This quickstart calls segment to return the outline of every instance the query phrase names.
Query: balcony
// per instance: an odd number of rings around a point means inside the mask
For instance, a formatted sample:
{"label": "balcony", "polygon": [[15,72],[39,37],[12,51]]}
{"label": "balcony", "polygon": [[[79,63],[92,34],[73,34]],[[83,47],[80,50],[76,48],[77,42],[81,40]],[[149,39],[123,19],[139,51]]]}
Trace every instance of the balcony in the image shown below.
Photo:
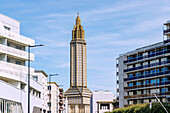
{"label": "balcony", "polygon": [[30,45],[34,45],[35,43],[35,41],[31,39],[16,33],[11,32],[4,29],[1,29],[0,32],[0,36],[2,37],[6,37],[8,39],[13,41],[14,42],[19,43],[26,46],[27,44],[27,46]]}
{"label": "balcony", "polygon": [[145,88],[153,86],[157,86],[166,85],[170,84],[170,81],[165,81],[167,82],[160,82],[156,83],[144,84],[140,85],[136,86],[138,85],[124,87],[125,90],[130,89],[141,88],[145,87]]}
{"label": "balcony", "polygon": [[[0,77],[3,77],[16,80],[19,81],[21,81],[25,83],[27,82],[27,77],[26,77],[28,73],[28,68],[25,66],[14,64],[2,61],[0,61],[0,68],[1,66],[0,71]],[[30,68],[30,71],[32,75],[34,73],[34,69],[32,68]]]}
{"label": "balcony", "polygon": [[170,34],[170,29],[166,29],[165,31],[164,29],[164,34]]}
{"label": "balcony", "polygon": [[141,69],[150,68],[148,67],[153,67],[161,65],[170,63],[170,60],[166,61],[164,61],[150,64],[137,67],[130,68],[128,69],[124,69],[124,72],[128,72],[137,70]]}
{"label": "balcony", "polygon": [[124,81],[136,80],[139,79],[153,77],[157,77],[161,75],[168,74],[170,74],[170,71],[165,71],[163,72],[162,72],[150,74],[137,76],[132,77],[124,78]]}
{"label": "balcony", "polygon": [[[28,52],[21,50],[10,47],[0,44],[0,53],[4,53],[15,57],[20,58],[18,59],[28,60]],[[30,53],[30,60],[33,61],[34,61],[34,54]]]}
{"label": "balcony", "polygon": [[125,96],[123,97],[127,99],[136,98],[142,98],[151,97],[155,97],[155,95],[154,94],[158,95],[156,96],[161,96],[170,95],[170,91],[166,92],[163,92],[159,93],[161,92],[157,93],[152,93],[147,94],[133,95]]}
{"label": "balcony", "polygon": [[[161,55],[165,54],[170,53],[170,49],[162,51],[158,52],[154,53],[156,54],[151,54],[143,56],[137,57],[138,58],[134,58],[127,60],[125,60],[124,63],[127,63],[136,61],[144,59],[150,58]],[[166,43],[170,42],[170,40],[166,40],[166,41],[163,42]]]}

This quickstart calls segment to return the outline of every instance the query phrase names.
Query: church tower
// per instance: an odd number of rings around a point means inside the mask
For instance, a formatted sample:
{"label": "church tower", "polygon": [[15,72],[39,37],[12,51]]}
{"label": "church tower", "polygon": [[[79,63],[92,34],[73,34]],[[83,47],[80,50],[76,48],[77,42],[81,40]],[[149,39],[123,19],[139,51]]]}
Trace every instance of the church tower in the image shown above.
{"label": "church tower", "polygon": [[74,25],[72,32],[72,39],[70,43],[70,87],[65,93],[65,97],[67,97],[68,103],[68,113],[90,113],[90,100],[92,93],[87,87],[87,72],[86,53],[86,49],[85,34],[85,30],[84,32],[83,27],[81,24],[81,20],[78,13],[76,20],[76,25]]}

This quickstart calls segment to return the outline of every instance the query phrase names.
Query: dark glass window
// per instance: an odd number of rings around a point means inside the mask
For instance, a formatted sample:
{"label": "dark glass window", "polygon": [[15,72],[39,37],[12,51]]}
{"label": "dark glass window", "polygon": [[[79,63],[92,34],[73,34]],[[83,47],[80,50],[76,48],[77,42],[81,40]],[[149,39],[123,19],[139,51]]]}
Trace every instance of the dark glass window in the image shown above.
{"label": "dark glass window", "polygon": [[129,74],[129,77],[133,77],[133,74]]}
{"label": "dark glass window", "polygon": [[145,71],[144,70],[143,75],[148,75],[149,73],[149,71]]}
{"label": "dark glass window", "polygon": [[162,78],[161,82],[162,81],[163,82],[167,82],[168,80],[168,78]]}
{"label": "dark glass window", "polygon": [[168,92],[168,88],[162,88],[162,90],[160,91],[164,92]]}
{"label": "dark glass window", "polygon": [[141,72],[138,72],[134,75],[139,76],[141,75]]}
{"label": "dark glass window", "polygon": [[51,86],[46,87],[49,89],[47,90],[51,90]]}
{"label": "dark glass window", "polygon": [[133,86],[133,83],[129,83],[129,86]]}
{"label": "dark glass window", "polygon": [[147,81],[143,81],[143,84],[149,84],[149,80],[145,80]]}

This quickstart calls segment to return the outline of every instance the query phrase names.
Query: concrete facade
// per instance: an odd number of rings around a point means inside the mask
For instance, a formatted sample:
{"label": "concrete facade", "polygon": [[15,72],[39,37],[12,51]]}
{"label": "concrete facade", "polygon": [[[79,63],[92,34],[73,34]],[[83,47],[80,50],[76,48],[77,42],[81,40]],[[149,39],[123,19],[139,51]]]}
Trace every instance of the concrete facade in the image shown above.
{"label": "concrete facade", "polygon": [[147,46],[145,46],[141,48],[137,48],[136,50],[128,52],[124,54],[121,54],[117,60],[117,82],[118,86],[117,88],[119,103],[119,107],[122,108],[126,106],[128,106],[132,104],[142,103],[157,102],[157,100],[154,95],[155,94],[157,95],[159,99],[163,102],[170,102],[170,68],[169,66],[170,62],[170,21],[169,21],[164,24],[165,31],[164,29],[163,33],[164,31],[163,41],[158,43]]}
{"label": "concrete facade", "polygon": [[109,112],[113,111],[113,102],[114,96],[112,92],[106,91],[104,93],[102,89],[101,91],[97,91],[93,92],[93,94],[91,100],[91,113],[102,113]]}
{"label": "concrete facade", "polygon": [[[48,97],[47,104],[48,102],[48,107],[47,109],[48,113],[64,113],[65,109],[65,105],[64,107],[65,103],[64,96],[63,88],[60,87],[56,84],[58,83],[52,82],[48,82],[48,93],[47,91],[48,95]],[[51,112],[48,110],[50,110],[49,108],[51,105]],[[51,103],[49,99],[51,98]],[[51,94],[50,92],[51,89]]]}
{"label": "concrete facade", "polygon": [[68,113],[90,113],[90,99],[92,94],[90,90],[87,87],[87,72],[86,53],[86,49],[85,34],[84,36],[85,32],[83,29],[83,27],[81,24],[81,20],[78,13],[78,15],[76,19],[76,26],[75,24],[72,33],[72,39],[70,45],[70,88],[66,91],[64,96],[67,97],[68,103]]}
{"label": "concrete facade", "polygon": [[[29,46],[27,45],[34,45],[35,41],[27,37],[20,35],[20,22],[4,15],[0,13],[0,113],[7,113],[11,112],[12,113],[27,113],[28,109],[27,110],[28,96],[28,85],[27,87],[28,79],[28,67],[25,66],[25,62],[28,61],[28,53],[25,48]],[[42,103],[43,103],[42,95],[41,94],[43,91],[43,84],[41,84],[37,81],[32,78],[35,73],[33,68],[30,68],[30,73],[31,77],[30,82],[30,109],[31,113],[42,113],[43,107]],[[34,54],[30,53],[30,60],[34,62]]]}

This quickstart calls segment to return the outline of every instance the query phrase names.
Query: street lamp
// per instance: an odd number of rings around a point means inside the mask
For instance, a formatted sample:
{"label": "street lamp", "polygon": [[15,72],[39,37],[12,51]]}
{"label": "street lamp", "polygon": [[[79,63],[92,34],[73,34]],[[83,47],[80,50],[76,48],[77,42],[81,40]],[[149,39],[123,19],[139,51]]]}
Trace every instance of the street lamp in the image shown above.
{"label": "street lamp", "polygon": [[30,113],[30,48],[33,47],[45,46],[41,44],[39,45],[29,45],[28,48],[28,113]]}
{"label": "street lamp", "polygon": [[51,88],[52,90],[51,85],[51,77],[54,76],[58,76],[60,74],[49,74],[49,113],[51,113]]}

